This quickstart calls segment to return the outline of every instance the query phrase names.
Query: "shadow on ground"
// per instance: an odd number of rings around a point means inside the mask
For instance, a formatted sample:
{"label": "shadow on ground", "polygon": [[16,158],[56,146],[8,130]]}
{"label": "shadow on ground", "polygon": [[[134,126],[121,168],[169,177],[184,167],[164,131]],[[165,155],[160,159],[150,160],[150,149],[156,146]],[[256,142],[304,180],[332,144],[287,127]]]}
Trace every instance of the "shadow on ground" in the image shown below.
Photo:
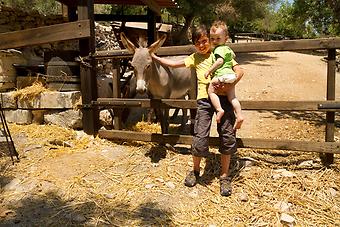
{"label": "shadow on ground", "polygon": [[33,196],[22,200],[11,206],[7,206],[7,216],[0,219],[0,226],[73,226],[94,225],[105,226],[138,225],[142,226],[151,225],[172,225],[172,213],[164,209],[156,203],[152,202],[146,202],[140,205],[136,208],[124,203],[114,204],[107,203],[99,204],[93,200],[87,199],[89,201],[81,202],[73,201],[65,202],[56,194],[52,192],[51,193],[39,196]]}
{"label": "shadow on ground", "polygon": [[270,66],[269,64],[255,63],[253,62],[257,61],[272,60],[274,60],[278,58],[276,57],[268,56],[267,54],[259,53],[239,53],[238,55],[237,53],[236,60],[237,62],[242,65],[245,64],[253,64],[263,66]]}
{"label": "shadow on ground", "polygon": [[[324,112],[315,112],[299,111],[301,112],[293,111],[270,111],[275,117],[278,121],[280,119],[285,119],[292,118],[298,120],[303,120],[307,121],[313,125],[316,126],[324,126],[326,122],[326,113]],[[335,121],[335,127],[340,127],[340,122]],[[269,112],[267,111],[257,111],[260,113]],[[338,112],[337,114],[336,112],[335,117],[339,117],[339,116]]]}

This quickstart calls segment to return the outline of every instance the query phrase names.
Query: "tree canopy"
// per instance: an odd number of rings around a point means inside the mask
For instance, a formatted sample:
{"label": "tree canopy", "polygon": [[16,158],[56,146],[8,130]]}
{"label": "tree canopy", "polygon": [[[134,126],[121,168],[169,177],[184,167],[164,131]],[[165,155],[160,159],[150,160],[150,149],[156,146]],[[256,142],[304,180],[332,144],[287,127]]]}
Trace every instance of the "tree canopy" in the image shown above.
{"label": "tree canopy", "polygon": [[[204,24],[208,26],[215,20],[218,19],[225,21],[228,25],[231,34],[238,32],[253,32],[272,33],[295,38],[309,38],[325,36],[333,36],[340,35],[340,0],[296,0],[291,3],[286,0],[181,0],[175,0],[180,7],[177,9],[162,9],[162,17],[165,22],[169,22],[170,18],[174,18],[170,22],[179,23],[181,29],[175,33],[174,41],[178,44],[188,43],[187,35],[189,27],[199,24]],[[35,10],[42,14],[57,14],[61,12],[60,4],[55,0],[2,0],[2,3],[18,8],[28,10]],[[123,14],[146,14],[146,8],[138,6],[106,5],[95,5],[95,11],[100,13]]]}

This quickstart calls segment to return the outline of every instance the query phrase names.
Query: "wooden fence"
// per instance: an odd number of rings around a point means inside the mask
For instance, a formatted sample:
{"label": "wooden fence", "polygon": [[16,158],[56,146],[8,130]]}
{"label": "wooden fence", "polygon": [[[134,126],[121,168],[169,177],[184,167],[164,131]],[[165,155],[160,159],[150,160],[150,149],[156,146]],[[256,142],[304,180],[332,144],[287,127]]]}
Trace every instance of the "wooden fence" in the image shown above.
{"label": "wooden fence", "polygon": [[[340,108],[340,101],[335,100],[336,51],[340,46],[340,37],[331,38],[304,40],[290,40],[255,43],[230,44],[230,47],[237,53],[262,52],[287,51],[310,50],[328,49],[327,76],[327,92],[326,97],[327,101],[322,100],[308,101],[241,101],[242,107],[245,110],[310,111],[319,111],[326,112],[326,123],[325,142],[282,140],[243,138],[237,138],[239,148],[245,148],[276,149],[286,150],[307,151],[327,153],[328,158],[333,158],[333,154],[340,154],[340,143],[334,142],[335,114]],[[142,107],[154,108],[158,107],[165,108],[196,108],[196,102],[191,100],[170,100],[128,99],[119,98],[119,74],[118,76],[119,59],[132,57],[127,50],[109,51],[96,52],[95,59],[109,58],[116,59],[117,65],[116,75],[114,77],[114,98],[100,98],[91,103],[97,106],[103,106],[116,108],[129,107]],[[186,135],[166,135],[151,133],[144,133],[121,130],[120,117],[116,116],[114,120],[115,130],[99,130],[98,135],[103,138],[129,140],[134,140],[180,144],[191,144],[193,137]],[[195,51],[193,45],[184,46],[162,47],[156,54],[165,56],[176,55],[188,55]],[[218,138],[212,137],[210,140],[211,145],[218,145]]]}

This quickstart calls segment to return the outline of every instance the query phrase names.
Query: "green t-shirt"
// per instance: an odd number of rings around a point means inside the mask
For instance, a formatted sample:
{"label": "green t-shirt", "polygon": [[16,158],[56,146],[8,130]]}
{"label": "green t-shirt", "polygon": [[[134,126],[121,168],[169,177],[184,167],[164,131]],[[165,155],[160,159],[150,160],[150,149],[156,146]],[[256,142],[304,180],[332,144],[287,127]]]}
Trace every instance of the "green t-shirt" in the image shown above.
{"label": "green t-shirt", "polygon": [[[196,53],[194,53],[189,56],[185,58],[184,62],[186,67],[191,67],[195,68],[197,76],[197,99],[208,98],[208,87],[211,80],[210,77],[206,78],[205,78],[204,74],[209,70],[213,63],[213,53],[204,55]],[[238,64],[233,58],[232,60],[232,67]]]}
{"label": "green t-shirt", "polygon": [[232,68],[233,66],[233,61],[235,57],[235,54],[231,48],[225,45],[219,45],[221,46],[217,46],[213,51],[213,59],[214,63],[217,59],[218,58],[223,58],[224,62],[219,68],[215,71],[214,76],[218,77],[223,75],[230,74],[235,74]]}

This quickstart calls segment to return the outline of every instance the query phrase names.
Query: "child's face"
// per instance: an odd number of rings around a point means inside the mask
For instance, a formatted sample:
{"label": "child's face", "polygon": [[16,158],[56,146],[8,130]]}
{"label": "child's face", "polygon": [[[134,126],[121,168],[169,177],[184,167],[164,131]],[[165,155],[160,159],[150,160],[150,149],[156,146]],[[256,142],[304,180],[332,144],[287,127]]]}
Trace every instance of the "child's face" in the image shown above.
{"label": "child's face", "polygon": [[210,41],[212,46],[214,47],[225,44],[227,40],[227,38],[228,38],[223,29],[219,28],[218,27],[215,31],[211,31],[210,34]]}
{"label": "child's face", "polygon": [[205,54],[209,52],[210,51],[210,47],[209,38],[206,36],[202,36],[194,43],[196,44],[194,44],[197,51],[197,52],[201,54]]}

